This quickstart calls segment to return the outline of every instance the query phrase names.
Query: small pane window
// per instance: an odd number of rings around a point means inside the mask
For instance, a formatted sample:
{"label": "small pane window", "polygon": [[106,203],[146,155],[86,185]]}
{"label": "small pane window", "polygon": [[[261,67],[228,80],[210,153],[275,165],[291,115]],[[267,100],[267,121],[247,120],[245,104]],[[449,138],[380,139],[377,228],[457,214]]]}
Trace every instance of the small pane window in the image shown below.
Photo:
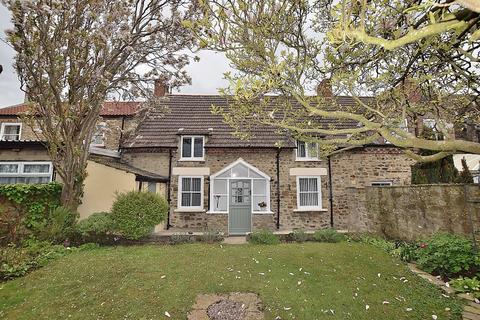
{"label": "small pane window", "polygon": [[297,181],[298,181],[297,191],[298,193],[298,208],[321,208],[320,183],[320,177],[299,177]]}
{"label": "small pane window", "polygon": [[198,137],[182,137],[181,152],[181,158],[183,159],[194,160],[202,160],[204,156],[204,138],[200,136]]}
{"label": "small pane window", "polygon": [[148,182],[148,192],[155,193],[156,193],[156,183],[154,182]]}
{"label": "small pane window", "polygon": [[201,199],[202,201],[202,178],[198,177],[182,177],[180,182],[181,184],[181,194],[180,207],[202,207]]}
{"label": "small pane window", "polygon": [[23,172],[26,173],[48,173],[50,169],[50,165],[48,164],[26,164],[22,167],[24,168]]}
{"label": "small pane window", "polygon": [[392,186],[392,181],[375,181],[377,182],[373,182],[372,181],[371,186],[384,187],[388,186]]}
{"label": "small pane window", "polygon": [[18,171],[19,166],[18,164],[2,163],[4,164],[0,164],[0,173],[18,173],[19,169]]}
{"label": "small pane window", "polygon": [[182,151],[182,157],[185,158],[190,158],[192,154],[191,152],[192,146],[192,138],[186,137],[183,138]]}
{"label": "small pane window", "polygon": [[37,162],[2,162],[0,165],[0,184],[12,184],[21,183],[34,184],[47,183],[52,180],[52,166],[51,162],[45,162],[41,163]]}
{"label": "small pane window", "polygon": [[203,156],[203,138],[201,137],[198,137],[194,138],[194,157],[197,158],[202,158]]}
{"label": "small pane window", "polygon": [[318,160],[318,144],[315,142],[311,142],[307,143],[302,141],[297,141],[297,149],[296,156],[297,160]]}
{"label": "small pane window", "polygon": [[16,124],[4,123],[2,124],[1,133],[1,140],[6,141],[13,141],[20,140],[21,126],[21,124]]}
{"label": "small pane window", "polygon": [[92,137],[92,142],[90,143],[94,146],[104,146],[105,144],[105,139],[106,123],[104,122],[100,122],[102,123],[97,124],[95,130],[95,131]]}
{"label": "small pane window", "polygon": [[301,141],[297,141],[297,158],[306,158],[307,154],[306,153],[306,146],[305,142]]}

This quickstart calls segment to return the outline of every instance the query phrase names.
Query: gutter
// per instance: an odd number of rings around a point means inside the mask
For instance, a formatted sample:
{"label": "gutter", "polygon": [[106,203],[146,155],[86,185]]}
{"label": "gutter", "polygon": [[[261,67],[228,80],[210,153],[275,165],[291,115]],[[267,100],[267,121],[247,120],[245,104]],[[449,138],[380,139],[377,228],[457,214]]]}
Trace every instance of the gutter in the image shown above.
{"label": "gutter", "polygon": [[333,228],[334,226],[334,220],[333,201],[333,186],[332,177],[331,160],[330,156],[327,156],[328,168],[328,177],[329,193],[330,213],[330,227]]}
{"label": "gutter", "polygon": [[281,203],[280,190],[280,171],[279,173],[280,165],[280,153],[281,149],[279,148],[277,149],[276,160],[276,166],[277,186],[277,214],[276,225],[277,231],[280,227],[280,207]]}
{"label": "gutter", "polygon": [[171,203],[171,189],[172,169],[172,149],[169,149],[169,170],[167,186],[167,200],[169,208],[167,215],[167,223],[166,227],[167,231],[171,226],[170,223]]}

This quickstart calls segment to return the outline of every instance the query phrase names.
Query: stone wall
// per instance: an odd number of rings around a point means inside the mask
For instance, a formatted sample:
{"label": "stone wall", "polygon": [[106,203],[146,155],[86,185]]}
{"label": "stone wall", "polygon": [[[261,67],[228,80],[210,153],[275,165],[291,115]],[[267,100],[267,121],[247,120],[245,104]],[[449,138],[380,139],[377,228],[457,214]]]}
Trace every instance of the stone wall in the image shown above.
{"label": "stone wall", "polygon": [[469,203],[467,199],[480,201],[480,186],[476,185],[414,185],[416,186],[393,187],[370,187],[353,189],[349,189],[349,199],[352,203],[352,210],[356,210],[358,219],[357,224],[352,224],[350,230],[355,231],[368,231],[382,234],[390,238],[410,240],[419,239],[439,231],[445,231],[468,236],[472,235],[472,225],[476,232],[480,230],[480,203]]}
{"label": "stone wall", "polygon": [[405,156],[399,149],[392,147],[367,147],[365,148],[358,148],[334,155],[331,158],[333,194],[334,225],[336,229],[351,229],[353,225],[358,228],[358,223],[364,223],[362,217],[362,208],[356,204],[354,189],[367,187],[376,182],[391,182],[393,186],[401,186],[410,185],[411,181],[411,166],[415,161]]}

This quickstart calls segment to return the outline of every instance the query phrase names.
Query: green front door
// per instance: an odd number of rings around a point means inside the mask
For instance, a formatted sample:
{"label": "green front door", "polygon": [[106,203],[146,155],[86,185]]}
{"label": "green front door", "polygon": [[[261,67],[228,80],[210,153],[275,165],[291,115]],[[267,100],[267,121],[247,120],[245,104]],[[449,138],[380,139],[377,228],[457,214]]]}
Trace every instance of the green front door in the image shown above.
{"label": "green front door", "polygon": [[247,233],[251,231],[251,180],[230,180],[230,196],[229,219],[229,233],[233,235],[243,234]]}

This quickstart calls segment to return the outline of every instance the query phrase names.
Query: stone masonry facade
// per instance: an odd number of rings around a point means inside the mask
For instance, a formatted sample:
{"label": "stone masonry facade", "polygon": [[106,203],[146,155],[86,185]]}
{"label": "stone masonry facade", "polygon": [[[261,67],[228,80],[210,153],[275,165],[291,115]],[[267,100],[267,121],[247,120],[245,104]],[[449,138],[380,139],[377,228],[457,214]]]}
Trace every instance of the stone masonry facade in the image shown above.
{"label": "stone masonry facade", "polygon": [[[106,116],[98,118],[97,125],[104,124],[105,126],[103,131],[104,135],[104,143],[103,148],[116,151],[118,150],[122,139],[122,132],[127,132],[133,130],[138,123],[136,119],[132,116]],[[22,123],[20,140],[30,140],[34,141],[38,140],[37,134],[41,139],[41,135],[38,129],[33,129],[24,123],[23,124],[21,118],[14,116],[4,116],[0,118],[0,125],[3,123]]]}
{"label": "stone masonry facade", "polygon": [[[170,228],[192,231],[203,231],[208,229],[228,232],[228,214],[216,213],[209,213],[209,197],[210,185],[209,176],[215,174],[240,158],[261,171],[270,177],[270,208],[272,213],[258,213],[252,215],[252,230],[264,229],[277,230],[277,201],[280,196],[280,215],[279,230],[301,229],[310,230],[330,227],[330,211],[328,169],[327,159],[316,161],[296,161],[295,148],[276,149],[278,148],[205,148],[205,161],[184,161],[179,159],[179,148],[126,149],[122,155],[124,160],[137,167],[166,176],[170,174],[169,169],[170,153],[172,171],[176,168],[208,168],[210,173],[203,176],[203,210],[194,211],[178,210],[178,175],[171,175],[170,184]],[[352,188],[366,188],[374,182],[388,182],[400,186],[410,184],[410,167],[413,163],[397,149],[389,146],[375,146],[373,147],[359,148],[331,156],[332,175],[333,211],[334,228],[339,229],[348,229],[350,224],[362,220],[355,217],[356,212],[352,212],[349,203],[349,194]],[[299,168],[323,168],[325,173],[321,177],[322,210],[312,211],[297,211],[297,184],[296,175],[292,175],[291,170]],[[280,194],[277,193],[277,151],[279,159]]]}

